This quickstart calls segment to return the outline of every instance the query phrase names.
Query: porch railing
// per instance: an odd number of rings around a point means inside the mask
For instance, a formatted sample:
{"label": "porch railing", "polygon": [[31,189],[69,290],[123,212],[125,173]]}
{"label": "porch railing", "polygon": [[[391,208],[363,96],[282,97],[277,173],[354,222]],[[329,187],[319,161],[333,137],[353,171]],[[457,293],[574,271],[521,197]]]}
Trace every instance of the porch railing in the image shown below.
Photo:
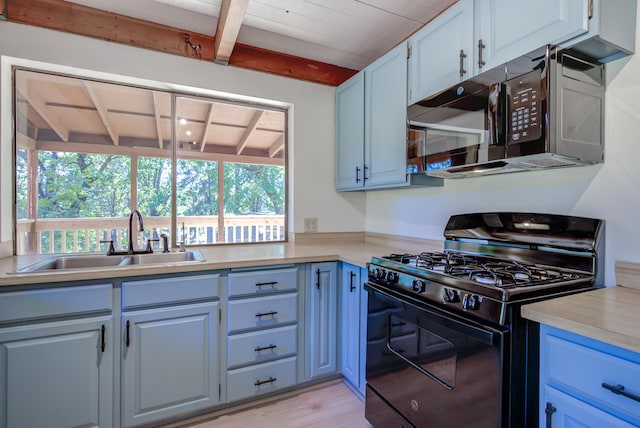
{"label": "porch railing", "polygon": [[[116,248],[125,248],[128,241],[128,218],[119,218],[33,219],[25,219],[17,221],[17,254],[50,253],[74,253],[106,251],[108,245],[99,243],[103,240],[113,240]],[[225,215],[223,239],[219,241],[218,216],[186,216],[177,218],[178,230],[175,231],[176,241],[180,243],[184,239],[186,245],[197,245],[223,243],[280,241],[284,240],[285,234],[284,215],[243,215],[239,216]],[[144,217],[145,232],[143,234],[145,239],[157,239],[161,233],[171,234],[169,217]],[[141,236],[137,238],[138,245],[143,245]],[[159,248],[159,243],[153,242],[153,248]],[[184,222],[184,234],[181,228]]]}

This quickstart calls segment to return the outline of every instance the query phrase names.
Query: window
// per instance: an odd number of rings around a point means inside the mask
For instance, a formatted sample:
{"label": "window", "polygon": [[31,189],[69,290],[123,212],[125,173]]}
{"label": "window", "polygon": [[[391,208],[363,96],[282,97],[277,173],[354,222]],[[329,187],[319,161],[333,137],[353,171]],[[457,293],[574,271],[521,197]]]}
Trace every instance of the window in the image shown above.
{"label": "window", "polygon": [[15,91],[15,118],[16,254],[63,253],[106,251],[109,239],[121,250],[127,246],[129,216],[134,208],[143,214],[145,232],[132,238],[141,247],[146,239],[158,239],[163,232],[169,234],[173,245],[183,241],[188,245],[197,245],[286,240],[286,111],[268,106],[241,103],[25,70],[16,68],[14,75]]}

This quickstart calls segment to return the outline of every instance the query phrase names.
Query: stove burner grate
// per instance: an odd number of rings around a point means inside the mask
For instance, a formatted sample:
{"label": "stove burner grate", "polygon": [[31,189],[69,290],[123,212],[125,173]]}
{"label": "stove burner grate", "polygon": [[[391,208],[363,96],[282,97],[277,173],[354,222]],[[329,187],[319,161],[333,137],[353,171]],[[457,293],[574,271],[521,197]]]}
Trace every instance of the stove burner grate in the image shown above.
{"label": "stove burner grate", "polygon": [[515,261],[494,259],[487,257],[451,252],[425,252],[418,254],[391,254],[387,259],[407,265],[456,277],[465,278],[486,285],[504,288],[529,286],[558,281],[578,279],[580,275],[552,268],[544,268]]}

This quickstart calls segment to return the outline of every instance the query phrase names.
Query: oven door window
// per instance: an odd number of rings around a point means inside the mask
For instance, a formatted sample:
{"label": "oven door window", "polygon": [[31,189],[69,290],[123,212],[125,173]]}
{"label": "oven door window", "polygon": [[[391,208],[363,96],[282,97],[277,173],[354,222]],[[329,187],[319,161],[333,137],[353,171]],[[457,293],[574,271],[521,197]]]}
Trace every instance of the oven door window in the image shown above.
{"label": "oven door window", "polygon": [[387,347],[391,352],[422,373],[438,383],[446,389],[451,390],[455,388],[456,372],[456,350],[454,345],[447,340],[431,332],[417,326],[408,324],[400,318],[390,314],[387,324]]}

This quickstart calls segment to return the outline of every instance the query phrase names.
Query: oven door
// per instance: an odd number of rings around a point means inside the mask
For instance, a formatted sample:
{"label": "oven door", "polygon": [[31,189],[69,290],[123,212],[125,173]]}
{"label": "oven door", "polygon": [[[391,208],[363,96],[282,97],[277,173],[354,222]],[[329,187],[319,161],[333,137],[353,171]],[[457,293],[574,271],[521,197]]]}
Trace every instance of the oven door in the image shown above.
{"label": "oven door", "polygon": [[[493,428],[505,426],[502,406],[504,401],[503,356],[509,331],[500,331],[419,303],[409,301],[407,297],[369,282],[365,287],[369,293],[368,315],[366,378],[368,386],[366,399],[365,416],[374,427],[385,427],[392,426],[384,421],[405,419],[417,427],[482,427]],[[387,403],[386,407],[379,402]]]}

